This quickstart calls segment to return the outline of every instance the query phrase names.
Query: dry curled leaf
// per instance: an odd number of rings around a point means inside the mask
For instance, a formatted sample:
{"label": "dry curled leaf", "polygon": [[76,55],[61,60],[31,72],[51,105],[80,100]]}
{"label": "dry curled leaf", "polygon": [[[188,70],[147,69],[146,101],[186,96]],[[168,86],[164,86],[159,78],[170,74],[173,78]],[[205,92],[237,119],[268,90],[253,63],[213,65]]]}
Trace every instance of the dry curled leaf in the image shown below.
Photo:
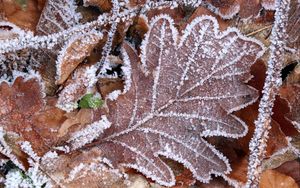
{"label": "dry curled leaf", "polygon": [[42,168],[46,171],[48,175],[54,179],[59,187],[74,188],[90,186],[88,187],[114,188],[127,188],[129,182],[124,181],[123,176],[120,171],[116,170],[111,170],[103,160],[101,152],[96,149],[90,149],[84,151],[69,153],[71,154],[63,154],[59,155],[55,152],[49,152],[44,156],[41,164]]}
{"label": "dry curled leaf", "polygon": [[292,85],[288,85],[280,89],[280,93],[281,97],[285,98],[289,103],[290,107],[290,113],[287,114],[286,117],[295,127],[300,133],[300,112],[299,114],[300,108],[300,85],[298,84],[294,84]]}
{"label": "dry curled leaf", "polygon": [[[200,136],[215,136],[240,137],[246,133],[248,127],[239,119],[230,113],[246,106],[256,100],[257,96],[256,90],[245,85],[244,82],[250,78],[249,67],[264,51],[259,42],[243,36],[235,29],[229,29],[223,32],[219,31],[217,22],[214,17],[206,16],[196,18],[185,29],[182,36],[178,36],[178,30],[173,26],[173,21],[168,15],[160,15],[152,20],[149,31],[142,45],[142,72],[138,69],[136,52],[126,43],[123,49],[123,60],[128,67],[131,61],[132,69],[131,81],[125,81],[125,94],[118,97],[117,101],[108,101],[107,105],[109,110],[108,118],[112,125],[97,142],[97,146],[116,168],[120,165],[136,169],[162,185],[170,186],[175,184],[174,174],[157,155],[162,155],[180,162],[191,171],[196,179],[206,183],[210,178],[210,174],[219,174],[228,173],[230,168],[226,158]],[[113,92],[107,99],[115,99],[120,92]]]}
{"label": "dry curled leaf", "polygon": [[74,75],[71,79],[69,79],[64,88],[60,93],[59,96],[56,106],[63,110],[67,112],[69,112],[79,107],[77,101],[82,97],[89,91],[93,92],[93,88],[97,81],[96,74],[96,70],[97,70],[95,66],[83,66],[78,68],[75,70]]}
{"label": "dry curled leaf", "polygon": [[281,173],[276,171],[277,170],[267,170],[262,173],[262,174],[260,182],[260,188],[297,188],[299,187],[296,183],[294,179]]}
{"label": "dry curled leaf", "polygon": [[6,19],[10,22],[11,22],[15,24],[24,29],[28,29],[35,32],[35,28],[38,22],[42,7],[41,6],[41,2],[37,2],[36,0],[26,0],[26,4],[24,7],[20,6],[16,0],[1,0],[0,3],[0,14],[3,13],[5,18]]}
{"label": "dry curled leaf", "polygon": [[288,36],[288,42],[287,46],[292,49],[292,53],[297,55],[298,59],[300,58],[300,38],[299,34],[300,28],[300,2],[296,0],[293,0],[291,4],[291,8],[289,12],[289,23],[287,28]]}
{"label": "dry curled leaf", "polygon": [[[78,24],[81,17],[81,15],[76,12],[76,7],[73,0],[64,0],[60,1],[52,0],[48,0],[45,5],[40,17],[39,21],[36,27],[36,35],[46,35],[55,33],[63,31]],[[34,64],[38,65],[38,70],[42,77],[45,84],[45,92],[49,95],[54,95],[57,88],[55,83],[56,69],[56,63],[57,56],[63,45],[64,41],[62,41],[51,49],[44,49],[42,48],[37,50],[33,50],[32,60]],[[67,41],[67,38],[62,39]]]}
{"label": "dry curled leaf", "polygon": [[[23,50],[19,50],[21,51],[0,54],[0,78],[11,79],[13,74],[13,71],[20,71],[25,72],[31,69],[32,65],[31,67],[29,60],[30,54],[27,49]],[[9,22],[4,21],[0,21],[0,44],[6,42],[3,42],[7,39],[12,39],[20,37],[24,37],[27,35],[31,36],[32,34],[31,32],[23,30],[14,24]]]}
{"label": "dry curled leaf", "polygon": [[208,3],[208,8],[210,9],[218,15],[225,19],[230,19],[237,15],[242,19],[248,20],[247,19],[256,17],[260,12],[262,8],[264,8],[268,10],[275,10],[275,1],[273,0],[262,0],[264,1],[256,0],[207,0],[204,2]]}
{"label": "dry curled leaf", "polygon": [[[43,97],[41,91],[42,86],[40,84],[40,80],[36,79],[39,77],[31,77],[27,78],[21,77],[17,77],[13,84],[10,85],[9,83],[3,82],[0,83],[0,100],[1,104],[0,111],[0,124],[4,130],[9,131],[15,132],[21,135],[23,139],[31,141],[33,144],[33,148],[36,149],[37,153],[43,153],[47,147],[44,142],[40,135],[37,133],[32,124],[32,118],[35,113],[41,110],[44,104]],[[20,122],[22,122],[22,126],[20,126]]]}
{"label": "dry curled leaf", "polygon": [[90,54],[93,49],[101,39],[103,34],[95,32],[91,32],[86,34],[80,35],[70,39],[67,43],[62,49],[59,53],[56,64],[57,78],[56,84],[62,84],[70,75],[83,60],[85,58]]}

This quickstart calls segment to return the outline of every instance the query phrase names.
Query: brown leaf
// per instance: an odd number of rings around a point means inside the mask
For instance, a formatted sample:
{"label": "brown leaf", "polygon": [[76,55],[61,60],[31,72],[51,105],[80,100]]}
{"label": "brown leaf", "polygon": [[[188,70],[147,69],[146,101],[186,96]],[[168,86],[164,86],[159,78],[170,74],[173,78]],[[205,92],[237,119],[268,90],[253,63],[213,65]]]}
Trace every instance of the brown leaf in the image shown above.
{"label": "brown leaf", "polygon": [[[0,64],[0,78],[5,78],[9,80],[13,78],[13,72],[15,71],[28,72],[32,67],[30,64],[30,54],[28,49],[23,49],[25,50],[20,50],[15,52],[11,52],[0,54],[1,63]],[[32,32],[30,32],[23,30],[14,24],[9,22],[4,21],[0,21],[0,43],[6,43],[2,40],[13,39],[19,37],[21,38],[27,35],[32,35]]]}
{"label": "brown leaf", "polygon": [[291,177],[295,180],[298,185],[300,184],[300,164],[299,160],[296,159],[296,160],[286,162],[274,170],[276,170],[276,171]]}
{"label": "brown leaf", "polygon": [[208,7],[215,13],[225,19],[230,19],[234,17],[234,16],[238,14],[238,15],[241,19],[245,19],[245,20],[256,17],[260,12],[262,8],[262,6],[268,10],[275,10],[275,1],[271,0],[266,0],[261,2],[260,0],[209,0],[205,0],[206,3],[208,3]]}
{"label": "brown leaf", "polygon": [[[48,0],[45,5],[40,17],[39,21],[36,27],[36,35],[46,35],[56,33],[67,29],[74,26],[79,23],[80,15],[75,11],[76,6],[66,0],[62,0],[58,1],[54,0]],[[49,95],[54,95],[56,91],[57,87],[55,83],[56,69],[56,59],[59,52],[64,44],[62,42],[54,46],[51,50],[47,49],[43,49],[33,50],[32,63],[35,63],[38,67],[37,69],[41,75],[45,84],[45,92]]]}
{"label": "brown leaf", "polygon": [[300,2],[296,0],[292,0],[291,3],[289,14],[289,23],[287,27],[288,41],[287,46],[292,49],[293,49],[292,53],[297,56],[298,60],[300,57],[300,38],[299,34],[300,28]]}
{"label": "brown leaf", "polygon": [[221,16],[223,18],[227,18],[225,19],[231,18],[240,11],[240,6],[238,1],[236,0],[207,0],[207,1],[215,10],[214,12]]}
{"label": "brown leaf", "polygon": [[87,6],[98,6],[96,7],[100,8],[101,11],[106,12],[111,10],[112,6],[112,2],[109,0],[84,0],[84,5]]}
{"label": "brown leaf", "polygon": [[70,132],[69,130],[70,128],[71,127],[75,125],[80,125],[82,126],[86,124],[92,123],[93,118],[93,114],[92,109],[81,109],[77,112],[75,112],[67,114],[65,115],[68,117],[61,125],[61,126],[58,131],[58,137],[62,137],[66,135],[66,134]]}
{"label": "brown leaf", "polygon": [[281,97],[285,98],[289,103],[291,112],[286,115],[286,116],[288,120],[292,122],[292,123],[299,132],[300,132],[300,112],[299,114],[300,108],[300,86],[299,84],[295,84],[293,85],[289,85],[282,87],[281,86],[280,93]]}
{"label": "brown leaf", "polygon": [[260,182],[260,188],[298,188],[298,186],[293,178],[292,178],[274,170],[267,170],[262,173],[262,174]]}
{"label": "brown leaf", "polygon": [[[0,100],[1,104],[0,113],[0,123],[4,130],[9,131],[15,132],[19,134],[26,140],[31,141],[35,150],[40,154],[44,152],[47,148],[43,140],[39,134],[33,129],[32,122],[32,116],[42,108],[44,104],[42,97],[40,81],[35,77],[28,79],[22,77],[18,77],[11,86],[5,82],[0,83]],[[20,121],[22,123],[20,126]]]}
{"label": "brown leaf", "polygon": [[275,10],[275,0],[261,0],[261,3],[263,7],[267,10]]}
{"label": "brown leaf", "polygon": [[29,29],[27,30],[35,31],[35,28],[39,20],[39,17],[41,13],[41,3],[39,3],[35,0],[26,0],[26,5],[23,9],[17,2],[18,1],[5,0],[1,0],[0,3],[0,13],[3,13],[6,19],[10,22],[11,22],[24,29]]}
{"label": "brown leaf", "polygon": [[239,17],[243,19],[247,19],[250,18],[255,17],[260,14],[259,13],[262,8],[261,5],[260,0],[236,0],[239,2],[240,6]]}
{"label": "brown leaf", "polygon": [[120,171],[115,170],[111,170],[107,165],[103,163],[102,159],[102,154],[96,149],[90,149],[79,152],[75,152],[68,154],[62,154],[58,156],[52,157],[45,157],[41,164],[42,168],[46,171],[49,176],[53,178],[60,187],[73,188],[90,186],[88,187],[114,188],[127,188],[126,181],[124,181],[123,177]]}
{"label": "brown leaf", "polygon": [[68,41],[67,43],[60,52],[57,58],[56,66],[57,74],[57,79],[56,84],[60,85],[61,84],[65,81],[76,68],[91,52],[101,39],[102,38],[102,34],[94,32],[90,32],[92,33],[83,34],[83,35],[76,36]]}
{"label": "brown leaf", "polygon": [[[160,159],[157,155],[159,154],[178,161],[182,163],[193,172],[194,177],[201,181],[208,182],[211,173],[227,173],[229,167],[226,159],[200,136],[217,136],[238,137],[245,134],[246,128],[242,122],[230,113],[254,101],[258,95],[255,90],[242,83],[250,77],[249,68],[259,55],[262,55],[263,49],[257,42],[241,36],[236,30],[227,30],[222,35],[219,31],[217,21],[212,17],[205,16],[197,18],[183,31],[183,36],[179,38],[172,19],[167,16],[157,16],[151,23],[150,28],[142,45],[142,52],[143,72],[139,71],[137,56],[132,48],[124,43],[123,58],[126,64],[126,58],[131,59],[132,69],[130,88],[125,85],[125,94],[118,97],[117,102],[112,101],[107,103],[109,111],[108,117],[112,125],[99,140],[98,148],[103,151],[104,156],[112,161],[113,166],[121,165],[136,169],[161,184],[170,186],[174,184],[174,174]],[[107,98],[115,99],[117,93],[114,93]],[[244,48],[250,49],[245,52]]]}
{"label": "brown leaf", "polygon": [[68,80],[63,90],[60,92],[58,100],[56,106],[63,110],[67,112],[69,112],[79,107],[77,101],[81,98],[89,91],[92,93],[94,92],[93,86],[94,87],[97,81],[96,76],[96,67],[94,66],[81,66],[76,69],[74,73],[74,76]]}
{"label": "brown leaf", "polygon": [[118,78],[113,79],[109,78],[100,78],[97,83],[97,87],[100,93],[103,98],[106,98],[108,94],[109,94],[116,90],[123,90],[124,86],[123,80]]}

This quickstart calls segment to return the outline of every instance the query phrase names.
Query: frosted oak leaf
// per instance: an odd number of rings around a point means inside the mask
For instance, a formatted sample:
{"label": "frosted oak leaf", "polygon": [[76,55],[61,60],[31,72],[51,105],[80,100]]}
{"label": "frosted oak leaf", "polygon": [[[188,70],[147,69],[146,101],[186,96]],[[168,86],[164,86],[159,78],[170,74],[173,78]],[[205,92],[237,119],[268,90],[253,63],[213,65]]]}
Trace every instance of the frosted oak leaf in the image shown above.
{"label": "frosted oak leaf", "polygon": [[245,135],[247,128],[245,124],[235,116],[231,112],[242,108],[254,102],[258,96],[256,90],[244,84],[250,77],[249,68],[264,51],[263,46],[255,40],[243,36],[235,29],[231,28],[223,32],[219,32],[219,27],[215,18],[208,16],[199,17],[193,20],[179,36],[177,30],[174,26],[173,19],[166,15],[160,15],[151,21],[150,28],[142,44],[141,66],[137,65],[138,58],[133,48],[129,44],[124,44],[122,50],[124,65],[123,69],[125,77],[131,76],[130,81],[125,81],[125,92],[115,92],[111,99],[116,101],[106,101],[109,109],[108,119],[111,123],[111,127],[98,139],[97,146],[114,167],[123,166],[136,169],[160,184],[166,186],[171,186],[175,184],[175,179],[172,170],[158,157],[161,155],[184,164],[193,174],[196,179],[203,182],[208,182],[212,174],[219,175],[230,172],[228,160],[202,137],[211,136],[239,137]]}

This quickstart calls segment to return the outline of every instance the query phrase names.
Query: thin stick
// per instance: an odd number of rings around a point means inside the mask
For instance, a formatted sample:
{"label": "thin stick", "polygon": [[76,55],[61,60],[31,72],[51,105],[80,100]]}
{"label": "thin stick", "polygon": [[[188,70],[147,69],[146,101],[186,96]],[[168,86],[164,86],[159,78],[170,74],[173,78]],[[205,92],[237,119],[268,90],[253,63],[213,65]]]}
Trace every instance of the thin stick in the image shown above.
{"label": "thin stick", "polygon": [[248,179],[246,187],[250,188],[254,188],[258,187],[260,179],[261,171],[261,167],[263,158],[264,158],[269,129],[271,128],[271,119],[272,111],[274,104],[275,97],[282,82],[281,77],[281,70],[283,66],[284,47],[287,39],[286,28],[288,24],[288,16],[290,0],[276,0],[276,6],[275,21],[271,36],[270,57],[268,61],[267,77],[264,85],[263,94],[259,106],[259,113],[258,118],[255,122],[255,131],[249,145],[250,153],[248,171]]}
{"label": "thin stick", "polygon": [[269,25],[254,31],[245,35],[248,37],[254,35],[264,30],[271,28],[273,25],[272,23],[271,25]]}

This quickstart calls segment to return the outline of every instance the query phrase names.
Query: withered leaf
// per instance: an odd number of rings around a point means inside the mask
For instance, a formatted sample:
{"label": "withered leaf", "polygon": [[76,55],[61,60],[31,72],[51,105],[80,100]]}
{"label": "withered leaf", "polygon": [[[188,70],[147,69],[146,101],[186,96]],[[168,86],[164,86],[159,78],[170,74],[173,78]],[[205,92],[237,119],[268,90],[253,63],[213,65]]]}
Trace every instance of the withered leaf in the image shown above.
{"label": "withered leaf", "polygon": [[74,76],[67,82],[65,87],[61,92],[58,99],[57,104],[56,106],[63,110],[69,112],[79,107],[77,101],[87,93],[87,91],[92,90],[92,89],[95,85],[97,81],[96,74],[96,70],[97,70],[95,66],[81,66],[83,67],[78,67],[74,73]]}
{"label": "withered leaf", "polygon": [[109,112],[107,116],[111,125],[98,140],[97,146],[116,168],[119,165],[136,169],[160,184],[166,186],[175,185],[175,179],[172,170],[158,157],[161,155],[184,164],[193,174],[196,179],[208,183],[211,174],[221,175],[230,171],[228,160],[202,137],[211,136],[239,137],[245,135],[247,131],[246,125],[238,118],[230,113],[246,106],[258,99],[256,90],[244,84],[250,77],[249,68],[259,56],[263,54],[265,48],[257,41],[243,36],[235,29],[231,28],[223,32],[219,31],[218,22],[212,16],[204,16],[194,19],[185,29],[182,36],[178,36],[178,32],[173,23],[173,19],[166,15],[161,15],[154,18],[150,24],[150,28],[142,44],[142,72],[137,64],[138,58],[133,48],[129,44],[124,44],[122,50],[124,64],[130,65],[129,60],[133,68],[127,68],[124,74],[129,75],[131,70],[131,81],[125,81],[125,93],[117,98],[118,91],[107,97],[118,101],[107,101]]}
{"label": "withered leaf", "polygon": [[210,9],[218,15],[225,19],[230,19],[234,17],[237,13],[239,17],[246,20],[250,18],[253,18],[257,16],[262,8],[264,8],[268,10],[275,10],[275,1],[273,0],[261,0],[263,1],[257,0],[206,0],[205,2],[209,3],[208,4],[208,8]]}
{"label": "withered leaf", "polygon": [[[28,71],[32,67],[29,62],[30,52],[26,49],[22,50],[20,50],[16,52],[10,52],[2,54],[0,54],[0,78],[3,78],[8,80],[12,79],[13,73],[11,72],[16,71]],[[6,21],[0,21],[0,44],[5,42],[6,39],[11,39],[19,37],[25,37],[26,35],[30,36],[34,34],[33,33],[28,31],[23,30],[14,24]]]}
{"label": "withered leaf", "polygon": [[55,33],[62,31],[76,25],[81,17],[81,15],[75,11],[76,9],[75,1],[73,0],[64,0],[58,1],[52,0],[48,0],[45,5],[37,26],[36,30],[38,35],[43,35]]}
{"label": "withered leaf", "polygon": [[11,86],[9,83],[3,82],[0,83],[0,101],[1,105],[0,110],[0,124],[4,130],[9,131],[15,132],[21,135],[24,139],[33,142],[33,147],[38,153],[42,153],[47,148],[44,143],[43,139],[41,137],[33,128],[32,123],[32,119],[33,115],[41,109],[44,104],[42,97],[41,88],[42,87],[39,83],[38,77],[33,77],[25,78],[19,75]]}
{"label": "withered leaf", "polygon": [[4,15],[5,19],[6,21],[6,19],[10,22],[11,22],[24,29],[34,31],[38,21],[41,13],[41,9],[40,4],[42,4],[36,1],[38,0],[26,0],[26,7],[21,7],[18,3],[18,1],[5,0],[1,0],[0,7],[0,13]]}
{"label": "withered leaf", "polygon": [[300,2],[295,0],[294,0],[292,1],[291,2],[291,7],[289,13],[289,23],[287,28],[288,36],[288,41],[287,46],[292,49],[293,53],[298,57],[299,60],[300,56],[300,38],[299,34],[300,28]]}
{"label": "withered leaf", "polygon": [[280,89],[280,93],[281,97],[285,98],[288,102],[290,106],[290,113],[287,114],[286,117],[295,127],[300,133],[300,130],[300,90],[300,85],[298,84],[291,84],[293,85],[288,85],[283,87]]}
{"label": "withered leaf", "polygon": [[102,37],[102,34],[95,31],[94,32],[90,32],[86,34],[80,34],[70,39],[67,43],[62,49],[59,53],[56,64],[57,78],[56,84],[62,84],[70,75],[77,66],[82,62],[84,58],[88,56],[92,50],[97,44]]}
{"label": "withered leaf", "polygon": [[294,179],[286,175],[276,171],[277,170],[267,170],[262,173],[262,174],[259,187],[264,188],[298,188],[298,186]]}
{"label": "withered leaf", "polygon": [[[45,5],[40,17],[39,21],[36,27],[36,35],[46,35],[55,33],[63,31],[78,24],[81,17],[81,15],[76,12],[76,6],[74,0],[64,0],[60,1],[52,0],[48,0]],[[60,43],[54,46],[51,50],[45,49],[32,50],[33,52],[32,61],[39,66],[38,70],[42,77],[44,81],[45,85],[45,92],[49,95],[54,95],[57,88],[55,84],[56,68],[55,64],[58,54],[62,47],[64,42],[68,38],[64,38]]]}

